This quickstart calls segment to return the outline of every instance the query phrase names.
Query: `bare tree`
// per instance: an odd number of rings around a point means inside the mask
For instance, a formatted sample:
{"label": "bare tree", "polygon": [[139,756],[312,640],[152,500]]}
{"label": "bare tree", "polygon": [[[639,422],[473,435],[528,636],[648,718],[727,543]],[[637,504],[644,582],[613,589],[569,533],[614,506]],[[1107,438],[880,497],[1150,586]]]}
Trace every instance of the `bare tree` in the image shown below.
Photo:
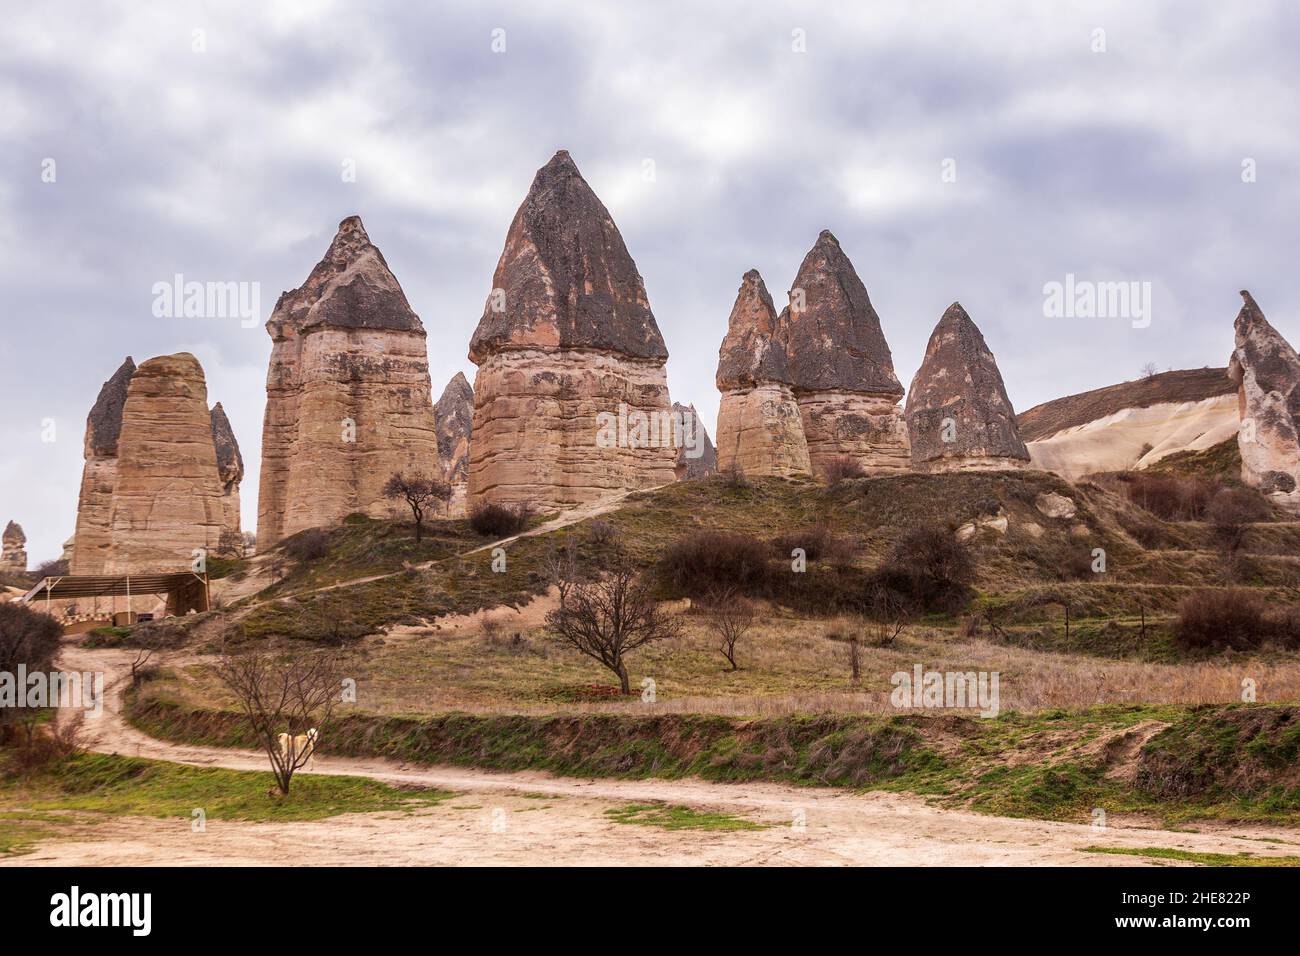
{"label": "bare tree", "polygon": [[557,608],[547,614],[546,623],[554,639],[599,662],[618,676],[622,694],[630,694],[630,684],[625,657],[630,652],[654,642],[680,634],[680,623],[663,613],[639,579],[631,562],[620,559],[601,577],[593,581],[571,583]]}
{"label": "bare tree", "polygon": [[582,568],[574,542],[567,540],[557,546],[553,540],[548,540],[548,548],[543,563],[548,582],[557,589],[560,602],[563,606],[571,587],[584,577]]}
{"label": "bare tree", "polygon": [[221,533],[215,551],[218,556],[241,558],[245,555],[245,538],[241,532],[226,527]]}
{"label": "bare tree", "polygon": [[[26,604],[12,603],[0,603],[0,673],[15,675],[22,667],[30,674],[52,671],[63,631],[55,618],[29,608]],[[25,706],[25,696],[0,707],[0,744],[14,738],[20,724],[30,745],[42,708]]]}
{"label": "bare tree", "polygon": [[399,471],[390,476],[381,492],[387,499],[403,499],[412,512],[415,532],[415,541],[418,545],[422,539],[423,523],[426,510],[437,502],[448,503],[451,496],[451,487],[445,480],[417,475],[408,477]]}
{"label": "bare tree", "polygon": [[264,652],[234,654],[223,654],[217,668],[217,675],[236,698],[258,741],[268,756],[279,793],[288,795],[293,774],[308,762],[312,754],[309,748],[292,747],[281,749],[280,734],[302,735],[314,728],[323,737],[341,695],[343,669],[341,657],[333,653],[319,652],[283,657]]}
{"label": "bare tree", "polygon": [[738,597],[733,589],[728,588],[711,594],[708,603],[713,611],[708,625],[720,644],[720,651],[729,663],[731,672],[739,669],[735,656],[737,645],[755,625],[755,609],[751,602],[742,597]]}
{"label": "bare tree", "polygon": [[868,609],[865,619],[865,627],[871,646],[878,648],[886,648],[892,646],[905,627],[908,619],[905,601],[897,592],[888,587],[882,585],[874,588],[870,596]]}
{"label": "bare tree", "polygon": [[1153,378],[1158,372],[1158,367],[1155,362],[1148,361],[1142,365],[1140,372],[1143,378]]}

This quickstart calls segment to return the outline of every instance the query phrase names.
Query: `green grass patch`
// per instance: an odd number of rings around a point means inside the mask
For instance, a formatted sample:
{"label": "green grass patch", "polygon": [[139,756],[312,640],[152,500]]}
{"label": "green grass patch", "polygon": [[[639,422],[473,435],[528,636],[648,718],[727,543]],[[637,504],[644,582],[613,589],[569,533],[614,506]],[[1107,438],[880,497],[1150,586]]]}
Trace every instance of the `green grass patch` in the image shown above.
{"label": "green grass patch", "polygon": [[622,807],[607,810],[605,814],[617,823],[632,825],[652,826],[670,830],[702,830],[719,831],[758,830],[768,828],[766,824],[757,823],[728,813],[699,811],[684,806],[655,804],[629,804]]}
{"label": "green grass patch", "polygon": [[1262,857],[1245,852],[1230,854],[1181,850],[1176,848],[1148,847],[1137,848],[1121,847],[1090,846],[1082,848],[1080,852],[1134,856],[1193,863],[1207,866],[1230,867],[1292,867],[1300,865],[1300,856],[1284,856]]}

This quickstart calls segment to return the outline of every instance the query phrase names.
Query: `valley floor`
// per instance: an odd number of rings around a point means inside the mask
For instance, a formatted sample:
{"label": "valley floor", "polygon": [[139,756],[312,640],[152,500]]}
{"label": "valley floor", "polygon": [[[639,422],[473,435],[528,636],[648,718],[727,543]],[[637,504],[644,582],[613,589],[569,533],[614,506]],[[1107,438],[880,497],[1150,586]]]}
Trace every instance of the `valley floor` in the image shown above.
{"label": "valley floor", "polygon": [[[422,864],[511,865],[855,865],[1129,865],[1281,858],[1300,854],[1300,832],[1289,828],[1209,824],[1185,832],[1152,828],[1137,820],[1112,820],[1104,827],[989,816],[929,806],[921,797],[768,784],[718,784],[697,780],[627,780],[558,778],[536,773],[496,773],[458,768],[408,766],[387,760],[320,757],[313,773],[364,777],[391,784],[456,791],[456,797],[408,812],[354,813],[305,822],[239,822],[209,818],[205,832],[192,832],[190,818],[111,817],[71,828],[20,856],[0,857],[0,865],[118,865],[141,864],[246,865],[399,865]],[[86,723],[88,746],[93,750],[201,766],[265,771],[266,757],[254,752],[174,744],[149,737],[127,724],[121,715],[126,653],[69,648],[63,666],[105,671],[108,702],[103,716]]]}

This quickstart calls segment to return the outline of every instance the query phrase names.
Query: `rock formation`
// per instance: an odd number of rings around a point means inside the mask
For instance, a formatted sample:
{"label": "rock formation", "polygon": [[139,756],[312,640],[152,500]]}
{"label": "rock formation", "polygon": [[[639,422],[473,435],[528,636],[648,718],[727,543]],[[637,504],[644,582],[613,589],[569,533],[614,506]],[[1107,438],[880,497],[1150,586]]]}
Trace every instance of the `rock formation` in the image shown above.
{"label": "rock formation", "polygon": [[437,455],[424,329],[379,250],[370,241],[359,217],[344,219],[326,253],[300,288],[282,294],[266,326],[274,344],[267,379],[267,405],[264,419],[257,540],[262,551],[300,530],[337,522],[349,513],[361,511],[380,518],[392,512],[381,491],[392,472],[428,473]]}
{"label": "rock formation", "polygon": [[472,433],[474,402],[474,391],[463,373],[458,372],[448,383],[434,407],[434,415],[440,465],[442,476],[451,485],[452,493],[449,509],[452,516],[464,514],[468,483],[470,442]]}
{"label": "rock formation", "polygon": [[619,493],[673,482],[676,451],[672,445],[672,416],[664,366],[668,355],[650,307],[642,280],[614,222],[566,152],[560,150],[539,172],[510,226],[485,309],[470,344],[469,357],[477,366],[469,475],[469,503],[527,503],[545,510],[564,509]]}
{"label": "rock formation", "polygon": [[698,479],[713,474],[717,471],[717,452],[703,423],[694,406],[674,403],[672,407],[675,425],[680,422],[681,436],[677,441],[678,448],[675,471],[678,480]]}
{"label": "rock formation", "polygon": [[1017,415],[1019,434],[1026,443],[1033,468],[1050,471],[1072,480],[1090,473],[1142,469],[1174,453],[1203,451],[1235,437],[1239,427],[1236,390],[1223,367],[1165,372],[1045,402]]}
{"label": "rock formation", "polygon": [[223,491],[224,528],[237,534],[241,532],[241,520],[239,490],[244,474],[244,465],[237,441],[222,405],[219,401],[211,410],[210,417],[212,439],[216,456],[219,476]]}
{"label": "rock formation", "polygon": [[812,474],[799,404],[790,386],[786,365],[785,342],[778,334],[778,317],[772,299],[757,269],[748,271],[744,277],[728,321],[728,331],[720,347],[716,383],[721,395],[718,419],[718,468],[724,472],[735,471],[754,476],[791,476]]}
{"label": "rock formation", "polygon": [[123,411],[129,384],[137,367],[129,355],[120,367],[103,385],[87,419],[84,441],[84,462],[70,567],[71,573],[79,575],[103,574],[109,546],[112,499],[118,468],[118,446]]}
{"label": "rock formation", "polygon": [[892,357],[867,291],[835,237],[825,229],[802,262],[790,294],[790,302],[778,318],[779,335],[784,339],[786,371],[799,405],[812,470],[818,474],[839,457],[855,459],[869,475],[906,471],[910,466],[906,426],[898,402],[904,393],[893,370]]}
{"label": "rock formation", "polygon": [[1238,433],[1238,443],[1242,459],[1242,480],[1292,512],[1300,512],[1300,359],[1295,350],[1268,322],[1248,291],[1241,291],[1244,303],[1235,321],[1235,347],[1227,372],[1238,388],[1238,402],[1241,427]]}
{"label": "rock formation", "polygon": [[222,487],[218,472],[203,372],[197,360],[187,352],[150,359],[140,365],[130,378],[117,441],[118,462],[109,521],[109,539],[103,573],[184,570],[192,566],[195,549],[215,549],[224,523]]}
{"label": "rock formation", "polygon": [[14,521],[10,520],[0,535],[0,571],[23,574],[27,569],[27,555],[25,550],[26,538],[22,527]]}
{"label": "rock formation", "polygon": [[953,303],[944,313],[930,337],[923,360],[908,390],[905,410],[913,468],[920,471],[986,470],[1021,467],[1029,461],[1029,453],[1019,437],[1014,413],[995,360],[979,330],[959,303]]}

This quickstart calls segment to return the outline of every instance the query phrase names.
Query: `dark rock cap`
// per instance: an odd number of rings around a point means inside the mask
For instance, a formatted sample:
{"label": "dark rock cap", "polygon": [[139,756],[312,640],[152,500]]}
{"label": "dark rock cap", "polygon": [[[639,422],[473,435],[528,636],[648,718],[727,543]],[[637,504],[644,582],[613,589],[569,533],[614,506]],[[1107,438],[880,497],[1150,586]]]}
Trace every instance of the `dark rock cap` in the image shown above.
{"label": "dark rock cap", "polygon": [[786,366],[791,384],[800,391],[839,389],[900,397],[904,393],[892,367],[892,356],[865,287],[834,235],[824,229],[800,266],[790,293],[793,306],[801,290],[804,303],[801,311],[786,305],[779,318],[780,332],[785,341]]}
{"label": "dark rock cap", "polygon": [[474,392],[463,373],[458,372],[448,383],[439,399],[434,406],[434,414],[439,456],[443,465],[448,471],[448,478],[453,481],[465,480],[468,476],[468,442],[472,433]]}
{"label": "dark rock cap", "polygon": [[218,402],[210,411],[211,431],[216,455],[218,471],[223,484],[228,485],[242,481],[244,474],[244,465],[238,444],[222,404]]}
{"label": "dark rock cap", "polygon": [[21,526],[11,519],[5,527],[2,534],[0,534],[0,540],[6,545],[20,545],[25,544],[26,540],[25,534]]}
{"label": "dark rock cap", "polygon": [[370,241],[360,217],[352,216],[342,221],[326,253],[300,288],[282,293],[267,324],[268,331],[274,339],[283,338],[287,325],[300,332],[316,327],[405,331],[425,334],[422,326],[380,251]]}
{"label": "dark rock cap", "polygon": [[720,391],[753,385],[757,382],[785,382],[787,378],[784,344],[776,337],[778,316],[771,296],[757,270],[749,270],[744,276],[728,321],[728,330],[720,347],[716,383]]}
{"label": "dark rock cap", "polygon": [[102,386],[96,401],[88,415],[85,442],[86,455],[111,457],[117,455],[117,445],[122,425],[122,416],[130,381],[137,368],[132,357],[128,356],[120,367]]}
{"label": "dark rock cap", "polygon": [[[1029,454],[1017,431],[1014,412],[995,360],[979,330],[959,303],[953,303],[944,313],[930,337],[923,361],[908,390],[905,409],[913,461],[923,462],[944,458],[1008,458],[1029,460]],[[944,442],[945,419],[952,419],[951,442]]]}
{"label": "dark rock cap", "polygon": [[537,172],[531,187],[510,226],[485,309],[470,344],[469,359],[480,365],[489,355],[502,350],[530,348],[554,349],[585,348],[609,351],[636,358],[663,360],[668,353],[652,312],[641,277],[610,214],[581,175],[568,153],[562,150]]}
{"label": "dark rock cap", "polygon": [[1229,376],[1240,385],[1245,367],[1250,369],[1259,388],[1266,393],[1275,392],[1289,397],[1286,405],[1293,419],[1300,422],[1300,361],[1295,350],[1268,321],[1249,292],[1244,290],[1240,294],[1245,302],[1234,322],[1235,348],[1228,369]]}

